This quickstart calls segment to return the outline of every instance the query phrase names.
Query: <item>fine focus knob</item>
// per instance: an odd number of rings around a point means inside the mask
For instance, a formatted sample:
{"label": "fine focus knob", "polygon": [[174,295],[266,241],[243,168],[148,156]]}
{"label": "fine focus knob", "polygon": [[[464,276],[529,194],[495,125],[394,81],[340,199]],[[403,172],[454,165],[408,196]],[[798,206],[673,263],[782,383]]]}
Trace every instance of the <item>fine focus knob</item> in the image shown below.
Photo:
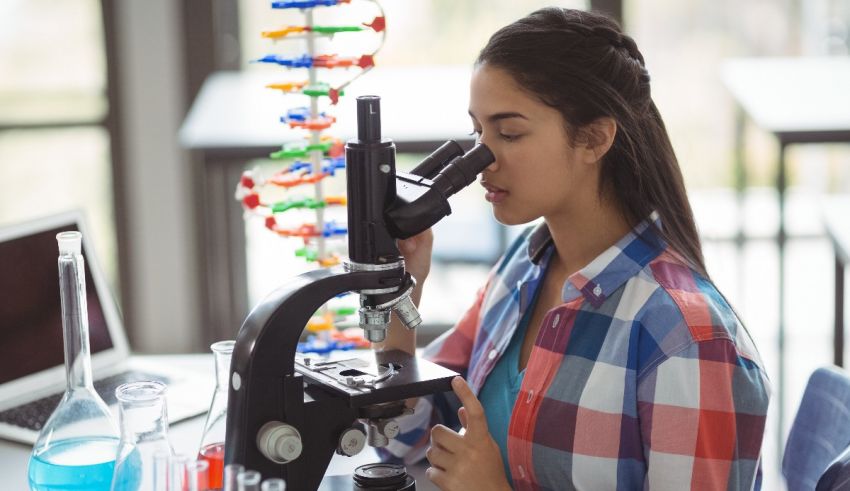
{"label": "fine focus knob", "polygon": [[389,439],[394,439],[400,432],[400,426],[398,422],[394,419],[383,419],[378,424],[379,431],[385,436]]}
{"label": "fine focus knob", "polygon": [[259,430],[257,438],[257,444],[260,452],[270,460],[276,463],[285,464],[290,462],[298,458],[302,451],[302,444],[299,432],[293,426],[277,421],[272,421],[267,423]]}
{"label": "fine focus knob", "polygon": [[348,456],[354,456],[362,451],[366,444],[366,434],[359,428],[353,427],[345,430],[340,436],[337,451],[338,454]]}

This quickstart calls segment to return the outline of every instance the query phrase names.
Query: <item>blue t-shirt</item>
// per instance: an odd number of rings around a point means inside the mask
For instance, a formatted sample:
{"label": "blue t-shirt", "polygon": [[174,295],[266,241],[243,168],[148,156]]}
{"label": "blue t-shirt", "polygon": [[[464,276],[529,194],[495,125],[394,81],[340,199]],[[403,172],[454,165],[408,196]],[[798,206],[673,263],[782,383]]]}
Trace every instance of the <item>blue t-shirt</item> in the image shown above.
{"label": "blue t-shirt", "polygon": [[513,335],[509,345],[486,379],[478,395],[486,416],[489,432],[499,446],[507,478],[512,483],[512,474],[508,464],[507,437],[512,411],[518,395],[525,373],[525,369],[519,370],[519,360],[522,346],[527,328],[538,296],[540,283],[537,283],[530,306],[523,315],[517,328]]}

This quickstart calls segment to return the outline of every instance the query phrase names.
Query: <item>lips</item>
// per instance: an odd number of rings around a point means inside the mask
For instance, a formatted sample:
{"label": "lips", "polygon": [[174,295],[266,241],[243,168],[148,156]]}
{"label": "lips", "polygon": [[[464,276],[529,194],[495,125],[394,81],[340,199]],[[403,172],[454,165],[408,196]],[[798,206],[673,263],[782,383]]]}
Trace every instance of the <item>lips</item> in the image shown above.
{"label": "lips", "polygon": [[495,186],[488,182],[482,180],[480,183],[486,189],[485,195],[485,199],[489,202],[494,204],[498,203],[502,201],[508,196],[509,192],[502,188]]}

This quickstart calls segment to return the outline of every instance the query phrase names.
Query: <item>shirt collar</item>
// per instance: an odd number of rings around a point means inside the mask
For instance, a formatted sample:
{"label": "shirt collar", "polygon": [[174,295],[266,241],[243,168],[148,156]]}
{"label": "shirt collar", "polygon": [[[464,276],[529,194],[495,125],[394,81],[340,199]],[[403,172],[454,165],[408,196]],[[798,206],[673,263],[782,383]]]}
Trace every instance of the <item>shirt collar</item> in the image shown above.
{"label": "shirt collar", "polygon": [[[598,256],[582,269],[571,275],[563,286],[562,297],[565,303],[582,295],[595,307],[599,307],[604,301],[630,278],[634,276],[665,249],[666,245],[659,234],[662,226],[658,212],[654,210],[648,218],[642,221],[616,243]],[[538,266],[553,242],[547,225],[543,222],[534,228],[529,238],[528,247],[529,259]]]}

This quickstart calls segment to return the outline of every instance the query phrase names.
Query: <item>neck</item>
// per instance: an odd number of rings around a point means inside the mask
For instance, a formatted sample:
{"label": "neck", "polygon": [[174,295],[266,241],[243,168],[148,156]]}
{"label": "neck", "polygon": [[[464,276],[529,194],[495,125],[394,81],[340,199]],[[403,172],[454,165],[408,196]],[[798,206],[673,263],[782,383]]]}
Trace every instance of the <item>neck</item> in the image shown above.
{"label": "neck", "polygon": [[553,259],[553,271],[560,273],[564,280],[584,267],[603,252],[622,238],[632,227],[622,216],[612,202],[592,200],[593,205],[571,214],[562,214],[545,218],[554,242],[557,254]]}

